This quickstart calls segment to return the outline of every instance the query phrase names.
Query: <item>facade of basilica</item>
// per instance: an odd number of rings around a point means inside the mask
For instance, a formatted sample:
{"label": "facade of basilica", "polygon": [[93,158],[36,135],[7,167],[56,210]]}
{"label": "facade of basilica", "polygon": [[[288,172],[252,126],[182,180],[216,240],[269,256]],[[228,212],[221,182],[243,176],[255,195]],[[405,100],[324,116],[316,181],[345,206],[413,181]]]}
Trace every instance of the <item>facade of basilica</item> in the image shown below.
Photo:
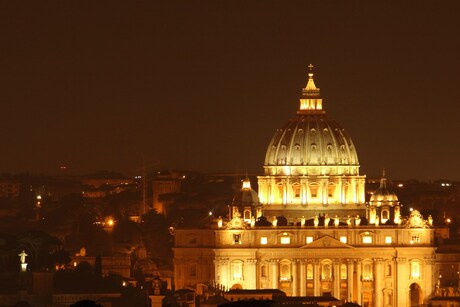
{"label": "facade of basilica", "polygon": [[176,289],[214,283],[225,289],[280,289],[290,296],[332,296],[344,302],[355,302],[363,306],[417,306],[426,304],[436,290],[437,279],[434,229],[431,216],[424,218],[416,209],[408,216],[402,216],[397,196],[387,186],[385,175],[382,176],[379,189],[374,192],[369,202],[365,201],[365,176],[360,175],[356,149],[349,135],[337,122],[329,118],[324,110],[319,88],[315,86],[313,73],[310,68],[308,82],[302,93],[297,114],[274,133],[266,151],[263,175],[258,177],[258,194],[253,190],[248,179],[244,181],[241,191],[235,196],[228,219],[217,218],[211,227],[192,229],[175,229],[174,276]]}

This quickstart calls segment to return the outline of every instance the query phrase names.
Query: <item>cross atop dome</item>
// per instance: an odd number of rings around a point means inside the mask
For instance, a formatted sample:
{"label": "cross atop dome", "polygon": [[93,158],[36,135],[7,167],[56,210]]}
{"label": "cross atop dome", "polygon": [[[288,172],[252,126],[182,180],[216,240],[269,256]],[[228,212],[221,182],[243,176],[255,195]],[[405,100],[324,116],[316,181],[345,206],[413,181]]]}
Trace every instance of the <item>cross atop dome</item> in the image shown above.
{"label": "cross atop dome", "polygon": [[314,74],[313,71],[313,67],[315,67],[311,64],[308,65],[309,70],[308,77],[309,77],[308,82],[306,86],[303,91],[303,94],[306,95],[310,95],[319,96],[319,93],[320,89],[316,87],[316,86],[313,79]]}

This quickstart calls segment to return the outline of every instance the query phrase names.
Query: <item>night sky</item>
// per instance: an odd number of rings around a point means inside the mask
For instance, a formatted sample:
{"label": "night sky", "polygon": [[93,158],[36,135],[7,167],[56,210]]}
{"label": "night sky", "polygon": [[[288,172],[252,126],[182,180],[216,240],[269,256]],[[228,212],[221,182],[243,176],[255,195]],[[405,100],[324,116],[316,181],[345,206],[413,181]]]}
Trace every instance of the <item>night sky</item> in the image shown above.
{"label": "night sky", "polygon": [[0,129],[1,133],[0,172],[58,173],[59,166],[66,165],[70,174],[82,174],[102,170],[120,171],[130,176],[141,172],[143,157],[149,170],[169,168],[214,172],[261,173],[266,148],[273,133],[295,114],[302,88],[307,82],[307,64],[315,64],[315,84],[320,87],[326,111],[349,132],[358,151],[362,174],[378,177],[384,167],[389,178],[430,180],[443,179],[460,180],[460,81],[460,4],[455,1],[362,1],[75,1],[0,1]]}

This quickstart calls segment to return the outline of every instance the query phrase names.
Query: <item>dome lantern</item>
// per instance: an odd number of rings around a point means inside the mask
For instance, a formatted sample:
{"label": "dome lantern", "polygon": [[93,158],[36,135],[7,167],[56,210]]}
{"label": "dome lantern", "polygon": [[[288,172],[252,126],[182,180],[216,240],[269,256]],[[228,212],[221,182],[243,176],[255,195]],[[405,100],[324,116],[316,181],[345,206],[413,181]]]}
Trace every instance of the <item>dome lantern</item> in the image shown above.
{"label": "dome lantern", "polygon": [[320,89],[315,86],[314,80],[313,65],[311,64],[308,66],[309,70],[308,77],[308,81],[306,87],[302,89],[302,97],[300,100],[300,107],[298,112],[299,114],[312,113],[325,113],[322,109],[322,100],[320,97]]}

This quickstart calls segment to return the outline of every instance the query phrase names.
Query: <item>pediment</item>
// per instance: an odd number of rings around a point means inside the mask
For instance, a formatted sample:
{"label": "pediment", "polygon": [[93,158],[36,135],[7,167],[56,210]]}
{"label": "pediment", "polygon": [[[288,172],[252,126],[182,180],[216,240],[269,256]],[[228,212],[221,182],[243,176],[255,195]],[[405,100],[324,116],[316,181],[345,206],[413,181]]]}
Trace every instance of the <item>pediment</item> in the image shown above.
{"label": "pediment", "polygon": [[314,248],[345,248],[349,249],[353,248],[353,247],[345,243],[343,243],[336,239],[330,236],[326,235],[324,236],[319,238],[308,244],[306,244],[299,248],[307,249]]}

